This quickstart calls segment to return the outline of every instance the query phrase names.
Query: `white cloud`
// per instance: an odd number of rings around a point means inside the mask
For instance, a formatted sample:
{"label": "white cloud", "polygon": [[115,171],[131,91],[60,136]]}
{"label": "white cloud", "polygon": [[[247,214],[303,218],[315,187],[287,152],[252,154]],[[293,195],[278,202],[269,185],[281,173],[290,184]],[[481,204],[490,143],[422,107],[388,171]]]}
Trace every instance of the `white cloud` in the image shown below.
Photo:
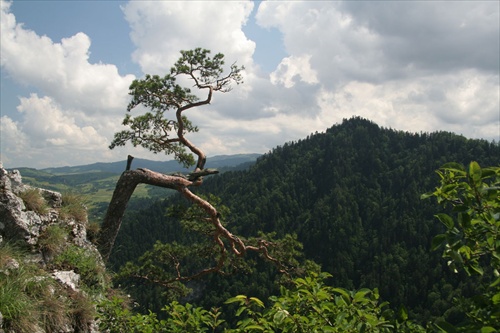
{"label": "white cloud", "polygon": [[165,74],[179,57],[179,50],[188,50],[199,47],[208,49],[225,54],[226,59],[234,59],[239,65],[252,66],[252,57],[255,47],[255,42],[248,40],[241,29],[246,22],[253,8],[253,1],[235,1],[223,2],[201,1],[131,1],[123,8],[126,18],[132,28],[131,37],[137,48],[133,55],[134,60],[139,63],[144,73],[155,74]]}
{"label": "white cloud", "polygon": [[301,81],[310,84],[315,84],[319,82],[317,78],[317,74],[315,70],[311,69],[310,62],[311,55],[304,55],[302,56],[293,56],[284,58],[273,73],[270,74],[271,83],[276,84],[281,84],[288,88],[292,88],[295,84],[295,79],[299,76]]}
{"label": "white cloud", "polygon": [[[245,66],[244,83],[228,94],[215,94],[212,104],[190,111],[187,115],[201,130],[189,137],[210,155],[246,152],[265,152],[287,141],[303,138],[312,132],[321,131],[354,115],[365,117],[383,126],[415,132],[445,130],[468,136],[499,140],[500,107],[499,84],[499,3],[484,1],[430,2],[401,1],[395,2],[261,1],[254,18],[261,27],[278,29],[282,34],[286,55],[270,75],[260,72],[252,61],[257,42],[245,37],[243,27],[251,17],[254,1],[131,1],[121,9],[131,28],[130,35],[136,49],[132,56],[144,73],[165,75],[179,56],[179,51],[201,47],[226,54],[227,66],[234,61]],[[4,162],[19,147],[25,148],[30,156],[50,152],[58,163],[79,164],[123,158],[131,150],[130,146],[113,151],[106,149],[113,133],[124,128],[120,124],[126,106],[128,86],[135,76],[120,76],[114,64],[89,64],[91,38],[82,32],[56,42],[18,25],[8,3],[2,0],[1,67],[11,78],[38,90],[40,96],[23,97],[19,110],[21,117],[2,117],[2,137],[18,138],[18,147],[1,142]],[[149,158],[153,156],[136,147],[134,155]]]}
{"label": "white cloud", "polygon": [[[17,108],[18,114],[5,114],[2,118],[2,158],[5,164],[8,160],[11,166],[50,164],[54,165],[82,163],[84,161],[93,161],[101,156],[112,158],[107,150],[110,139],[120,123],[128,102],[128,87],[135,77],[132,75],[120,76],[115,65],[89,63],[90,38],[85,34],[80,32],[57,43],[46,36],[39,36],[36,32],[26,29],[21,23],[17,23],[14,14],[10,13],[11,2],[1,1],[1,35],[0,39],[1,53],[1,65],[6,77],[31,89],[42,92],[43,98],[33,93],[28,97],[21,97]],[[114,159],[119,159],[114,152]]]}
{"label": "white cloud", "polygon": [[[339,122],[354,115],[360,115],[374,121],[380,125],[410,131],[425,131],[448,130],[471,137],[479,137],[498,140],[500,127],[499,68],[499,2],[352,2],[293,2],[265,1],[258,7],[257,22],[264,27],[275,27],[282,32],[285,46],[289,55],[270,78],[289,87],[295,84],[299,69],[315,73],[316,89],[310,88],[309,93],[317,97],[317,106],[323,111],[314,114]],[[309,59],[305,66],[286,66],[289,59],[302,57],[306,51]],[[296,87],[290,91],[290,96],[305,87]]]}
{"label": "white cloud", "polygon": [[17,110],[23,114],[23,121],[21,125],[21,130],[29,139],[29,140],[35,148],[42,148],[54,146],[64,146],[69,149],[88,150],[98,150],[107,145],[107,139],[96,131],[94,127],[90,126],[79,126],[73,117],[69,116],[70,112],[66,112],[60,108],[52,98],[46,96],[41,98],[34,94],[27,98],[22,97]]}
{"label": "white cloud", "polygon": [[353,81],[334,92],[323,90],[318,95],[318,103],[324,113],[332,115],[337,123],[354,115],[362,116],[384,126],[412,132],[444,130],[466,135],[472,138],[494,138],[499,136],[499,119],[500,115],[498,103],[500,99],[500,92],[494,76],[486,76],[472,70],[465,70],[455,74],[436,77],[424,77],[414,80],[393,81],[382,84],[365,83]]}
{"label": "white cloud", "polygon": [[54,98],[65,107],[79,108],[87,113],[122,112],[127,102],[127,95],[128,87],[134,78],[134,75],[120,76],[115,65],[89,63],[89,49],[91,45],[91,40],[87,35],[81,32],[67,38],[62,39],[60,43],[54,42],[46,36],[39,36],[33,31],[24,28],[22,24],[16,22],[15,16],[9,12],[10,3],[2,1],[1,21],[1,65],[13,80],[28,86],[35,87],[44,93]]}
{"label": "white cloud", "polygon": [[2,116],[0,119],[0,163],[7,165],[14,165],[16,162],[13,157],[21,154],[26,153],[28,145],[28,139],[24,133],[18,129],[18,123],[17,123],[7,116]]}

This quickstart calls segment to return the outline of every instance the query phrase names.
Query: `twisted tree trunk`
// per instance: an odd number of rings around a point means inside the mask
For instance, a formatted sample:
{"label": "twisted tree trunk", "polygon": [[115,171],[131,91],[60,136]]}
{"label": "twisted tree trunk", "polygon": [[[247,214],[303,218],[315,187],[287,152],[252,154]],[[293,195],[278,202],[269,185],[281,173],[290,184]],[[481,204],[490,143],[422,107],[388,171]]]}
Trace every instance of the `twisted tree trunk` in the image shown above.
{"label": "twisted tree trunk", "polygon": [[[215,207],[189,190],[189,186],[198,186],[202,184],[204,176],[217,173],[215,169],[205,169],[206,155],[185,136],[186,132],[194,130],[182,113],[196,107],[210,104],[214,92],[229,92],[231,82],[241,83],[240,68],[233,64],[228,75],[222,76],[223,55],[219,54],[212,59],[207,57],[209,51],[197,49],[193,51],[181,51],[183,56],[172,69],[170,74],[161,80],[156,76],[147,76],[145,80],[134,81],[130,88],[133,99],[129,105],[128,111],[141,104],[154,109],[156,115],[149,114],[146,118],[133,119],[126,117],[124,123],[131,126],[133,130],[117,133],[110,148],[124,144],[129,140],[155,152],[163,150],[174,152],[178,160],[185,163],[188,156],[177,144],[187,148],[198,158],[194,171],[187,175],[167,175],[145,169],[130,170],[133,157],[129,156],[126,170],[119,178],[98,237],[98,246],[105,261],[109,259],[110,254],[121,225],[123,216],[128,203],[137,185],[142,183],[176,190],[184,197],[203,210],[207,215],[204,221],[211,223],[215,230],[213,236],[215,243],[219,246],[221,258],[215,266],[202,271],[194,276],[221,269],[228,250],[241,257],[247,250],[260,252],[263,256],[279,265],[278,261],[268,254],[266,241],[259,241],[258,246],[248,246],[224,227],[219,219],[220,215]],[[174,84],[176,75],[187,75],[198,89],[207,91],[206,99],[199,100],[187,90]],[[175,121],[168,121],[163,118],[163,112],[175,108]],[[170,137],[172,128],[176,129],[176,136]],[[186,280],[185,277],[177,276],[174,281]]]}
{"label": "twisted tree trunk", "polygon": [[180,191],[180,189],[193,184],[193,182],[179,176],[166,175],[146,169],[138,169],[134,170],[128,170],[122,173],[117,183],[109,206],[101,227],[101,230],[98,239],[98,246],[104,261],[108,260],[117,235],[121,226],[123,216],[128,203],[137,185],[142,183]]}

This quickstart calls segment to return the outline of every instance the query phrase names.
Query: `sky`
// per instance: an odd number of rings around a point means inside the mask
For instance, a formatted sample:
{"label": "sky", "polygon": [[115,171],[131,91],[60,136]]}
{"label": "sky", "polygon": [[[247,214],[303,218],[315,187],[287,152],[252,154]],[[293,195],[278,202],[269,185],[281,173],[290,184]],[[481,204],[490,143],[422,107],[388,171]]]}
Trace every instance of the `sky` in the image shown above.
{"label": "sky", "polygon": [[157,160],[170,160],[171,156],[157,155],[130,145],[109,150],[114,133],[126,129],[122,124],[129,98],[128,87],[134,79],[141,79],[147,74],[165,75],[180,55],[179,51],[201,47],[225,55],[226,62],[245,66],[243,85],[234,86],[232,92],[215,94],[211,105],[189,110],[188,116],[201,131],[189,134],[189,139],[209,156],[245,153],[265,153],[284,143],[302,139],[315,132],[321,132],[354,116],[366,118],[383,127],[415,133],[446,131],[472,138],[500,141],[500,2],[496,1],[111,1],[90,1],[0,0],[1,128],[1,162],[6,168],[24,167],[43,168],[125,160],[127,155]]}

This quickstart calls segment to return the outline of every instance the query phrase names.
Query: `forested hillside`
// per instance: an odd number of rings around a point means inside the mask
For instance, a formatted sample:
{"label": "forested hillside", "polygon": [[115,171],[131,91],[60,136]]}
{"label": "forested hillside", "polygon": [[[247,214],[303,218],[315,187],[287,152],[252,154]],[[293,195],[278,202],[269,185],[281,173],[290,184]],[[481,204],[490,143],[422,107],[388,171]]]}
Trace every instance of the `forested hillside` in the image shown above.
{"label": "forested hillside", "polygon": [[[324,133],[317,133],[297,142],[287,143],[262,156],[249,170],[225,173],[208,179],[200,190],[219,196],[232,212],[225,219],[234,233],[246,236],[255,235],[260,231],[277,233],[277,237],[294,232],[303,244],[305,256],[321,264],[322,270],[333,274],[331,284],[351,289],[363,287],[379,288],[381,297],[395,307],[405,304],[417,320],[424,322],[435,316],[445,315],[452,322],[454,314],[452,297],[469,294],[474,288],[473,279],[466,283],[461,274],[452,274],[441,257],[441,253],[430,251],[430,240],[444,229],[433,216],[440,210],[433,201],[419,199],[423,193],[433,190],[439,184],[435,170],[445,163],[451,161],[466,164],[473,160],[484,166],[498,166],[500,162],[500,145],[482,140],[471,140],[448,132],[414,134],[382,128],[365,119],[353,118],[330,128]],[[194,240],[184,233],[175,219],[166,217],[166,210],[179,199],[171,198],[139,211],[129,211],[116,243],[111,262],[117,267],[139,256],[157,241],[187,243]],[[200,304],[218,304],[236,293],[255,294],[263,299],[277,289],[272,276],[276,272],[260,263],[260,267],[253,275],[245,274],[229,277],[210,277],[195,288],[199,292],[190,299]],[[148,292],[145,298],[136,293],[135,297],[147,307],[158,307],[162,301]]]}

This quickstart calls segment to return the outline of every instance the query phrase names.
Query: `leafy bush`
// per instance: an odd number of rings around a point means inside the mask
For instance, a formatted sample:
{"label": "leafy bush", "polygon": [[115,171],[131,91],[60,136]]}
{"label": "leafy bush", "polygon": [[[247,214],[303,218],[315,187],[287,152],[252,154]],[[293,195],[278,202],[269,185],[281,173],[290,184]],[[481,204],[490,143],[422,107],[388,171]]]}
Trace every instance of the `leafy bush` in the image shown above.
{"label": "leafy bush", "polygon": [[356,291],[350,291],[340,288],[330,287],[324,284],[324,280],[331,276],[325,272],[318,275],[313,273],[309,277],[294,279],[295,287],[291,289],[282,288],[280,297],[274,296],[270,298],[272,305],[269,309],[264,309],[264,303],[255,298],[240,295],[230,299],[226,302],[240,304],[235,315],[241,318],[233,332],[255,332],[259,331],[276,332],[425,332],[424,328],[409,321],[404,307],[397,316],[388,307],[388,302],[380,303],[377,290],[363,289]]}
{"label": "leafy bush", "polygon": [[441,182],[434,192],[423,194],[422,198],[436,197],[438,203],[446,207],[451,207],[452,215],[441,213],[436,215],[437,219],[446,226],[446,231],[442,234],[436,236],[432,241],[432,249],[443,249],[443,256],[447,261],[448,266],[455,272],[464,271],[469,275],[481,275],[485,283],[483,292],[470,298],[464,298],[456,301],[465,314],[463,322],[456,326],[442,320],[436,323],[437,327],[444,332],[479,332],[486,333],[500,331],[500,167],[483,168],[476,162],[471,162],[468,168],[456,163],[449,163],[443,166],[438,172]]}
{"label": "leafy bush", "polygon": [[282,286],[281,297],[270,297],[271,304],[267,309],[261,299],[239,295],[228,300],[225,304],[236,304],[235,315],[240,319],[233,328],[229,328],[227,323],[220,319],[221,313],[218,308],[213,308],[209,311],[188,303],[184,305],[174,301],[163,308],[167,315],[167,319],[159,320],[154,313],[145,314],[135,314],[124,305],[124,299],[115,297],[104,301],[99,305],[100,320],[100,328],[112,332],[212,332],[224,330],[224,332],[370,332],[425,332],[424,328],[409,321],[406,311],[403,307],[397,314],[390,310],[387,303],[380,303],[377,290],[362,289],[354,292],[326,286],[323,281],[330,276],[326,273],[318,274],[312,273],[309,277],[294,279],[295,287],[289,289]]}
{"label": "leafy bush", "polygon": [[34,188],[30,188],[18,194],[21,199],[22,199],[25,204],[27,209],[35,212],[42,215],[47,213],[48,209],[48,205],[38,189]]}

